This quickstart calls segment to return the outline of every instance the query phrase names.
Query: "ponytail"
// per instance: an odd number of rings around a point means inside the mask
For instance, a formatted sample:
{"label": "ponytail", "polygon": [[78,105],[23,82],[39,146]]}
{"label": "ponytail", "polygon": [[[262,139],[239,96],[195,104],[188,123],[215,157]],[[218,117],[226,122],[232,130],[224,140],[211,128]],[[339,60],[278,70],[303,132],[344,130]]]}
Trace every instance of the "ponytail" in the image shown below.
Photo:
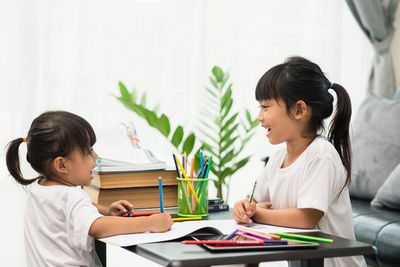
{"label": "ponytail", "polygon": [[337,98],[337,102],[335,115],[330,124],[328,136],[328,140],[332,143],[337,151],[346,170],[347,174],[346,182],[340,192],[342,192],[345,187],[350,184],[351,180],[351,148],[349,132],[349,127],[352,111],[350,98],[346,90],[340,84],[333,83],[330,88],[331,88],[336,92]]}
{"label": "ponytail", "polygon": [[38,178],[30,179],[24,179],[22,175],[20,167],[19,152],[19,148],[20,144],[24,142],[24,138],[17,138],[12,141],[8,144],[8,148],[6,154],[6,162],[8,170],[17,182],[23,185],[28,185],[35,181]]}

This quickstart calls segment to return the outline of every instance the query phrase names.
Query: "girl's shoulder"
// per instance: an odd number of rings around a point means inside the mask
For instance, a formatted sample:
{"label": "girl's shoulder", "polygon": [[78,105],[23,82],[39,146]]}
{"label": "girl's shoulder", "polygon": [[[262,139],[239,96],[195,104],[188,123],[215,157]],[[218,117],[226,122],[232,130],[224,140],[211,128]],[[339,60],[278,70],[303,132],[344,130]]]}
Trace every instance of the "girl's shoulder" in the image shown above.
{"label": "girl's shoulder", "polygon": [[314,140],[309,146],[307,149],[308,158],[328,158],[341,165],[341,160],[339,154],[331,142],[329,142],[326,138],[322,136],[317,136]]}
{"label": "girl's shoulder", "polygon": [[34,182],[33,182],[29,189],[29,193],[32,197],[44,199],[49,199],[53,201],[61,201],[65,203],[70,202],[78,201],[84,198],[87,194],[81,188],[62,185],[55,185],[45,186],[40,184],[38,179]]}

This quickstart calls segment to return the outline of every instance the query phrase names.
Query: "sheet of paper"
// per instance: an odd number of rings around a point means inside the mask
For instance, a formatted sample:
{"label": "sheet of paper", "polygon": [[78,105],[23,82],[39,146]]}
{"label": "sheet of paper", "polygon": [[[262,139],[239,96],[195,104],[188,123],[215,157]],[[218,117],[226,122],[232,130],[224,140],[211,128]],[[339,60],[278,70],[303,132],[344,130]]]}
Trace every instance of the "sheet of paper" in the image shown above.
{"label": "sheet of paper", "polygon": [[204,228],[211,227],[219,231],[223,234],[228,234],[232,232],[240,226],[233,220],[206,220],[202,221],[193,221],[175,222],[172,226],[170,231],[162,233],[144,233],[121,235],[100,239],[102,241],[107,243],[116,245],[121,246],[128,246],[140,244],[145,243],[151,243],[164,241],[176,239],[187,235]]}
{"label": "sheet of paper", "polygon": [[162,233],[144,233],[121,235],[100,239],[103,242],[119,246],[129,246],[146,243],[151,243],[172,240],[188,235],[198,230],[209,227],[213,228],[224,234],[229,234],[241,227],[249,227],[266,233],[281,232],[295,232],[314,231],[309,229],[302,229],[290,228],[258,224],[249,224],[239,225],[232,219],[228,220],[213,220],[193,221],[175,222],[172,226],[170,231]]}

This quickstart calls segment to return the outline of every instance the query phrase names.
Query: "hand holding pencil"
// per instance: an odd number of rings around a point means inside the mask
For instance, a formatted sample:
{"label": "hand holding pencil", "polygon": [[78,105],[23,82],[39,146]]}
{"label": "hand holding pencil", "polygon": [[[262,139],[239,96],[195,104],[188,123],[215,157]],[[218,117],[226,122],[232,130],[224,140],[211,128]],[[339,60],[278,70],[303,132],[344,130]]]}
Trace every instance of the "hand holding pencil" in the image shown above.
{"label": "hand holding pencil", "polygon": [[149,226],[150,224],[150,232],[163,232],[168,231],[171,227],[173,223],[173,222],[169,213],[165,212],[162,213],[156,214],[155,214],[148,217],[148,218],[150,221]]}
{"label": "hand holding pencil", "polygon": [[233,208],[232,215],[234,220],[238,223],[252,223],[251,217],[256,213],[256,203],[253,199],[257,181],[255,181],[255,182],[252,189],[251,195],[242,200],[236,202]]}

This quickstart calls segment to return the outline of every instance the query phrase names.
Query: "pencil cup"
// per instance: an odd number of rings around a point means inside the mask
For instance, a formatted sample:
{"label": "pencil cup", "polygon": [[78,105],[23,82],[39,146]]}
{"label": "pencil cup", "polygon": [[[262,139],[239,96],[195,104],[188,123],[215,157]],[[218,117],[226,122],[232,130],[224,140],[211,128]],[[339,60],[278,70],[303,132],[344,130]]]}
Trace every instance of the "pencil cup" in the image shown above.
{"label": "pencil cup", "polygon": [[194,217],[203,216],[208,216],[208,178],[204,179],[200,179],[194,178],[193,179],[177,178],[178,182],[178,216]]}

